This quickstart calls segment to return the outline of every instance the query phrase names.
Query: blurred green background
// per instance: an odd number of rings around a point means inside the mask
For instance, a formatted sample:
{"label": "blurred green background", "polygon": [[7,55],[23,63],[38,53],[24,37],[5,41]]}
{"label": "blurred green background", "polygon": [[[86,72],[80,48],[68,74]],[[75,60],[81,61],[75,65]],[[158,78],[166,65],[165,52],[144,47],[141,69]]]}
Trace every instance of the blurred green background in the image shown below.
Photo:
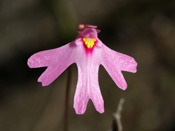
{"label": "blurred green background", "polygon": [[77,27],[79,23],[96,24],[101,31],[99,37],[106,45],[114,50],[127,54],[135,58],[138,63],[138,72],[135,74],[123,72],[129,88],[125,91],[120,90],[114,83],[103,67],[100,67],[99,78],[101,90],[105,104],[105,114],[98,114],[90,100],[86,111],[84,115],[76,115],[73,106],[73,100],[77,79],[77,67],[73,65],[73,79],[71,89],[70,106],[69,111],[70,115],[69,122],[69,127],[70,131],[106,131],[111,128],[113,118],[113,114],[116,110],[120,98],[125,98],[122,114],[122,122],[124,131],[175,131],[175,0],[91,0],[87,1],[83,0],[1,0],[0,3],[0,131],[59,131],[63,130],[63,120],[64,104],[67,74],[67,70],[48,87],[43,87],[37,81],[38,77],[45,69],[29,69],[27,65],[27,59],[34,53],[43,50],[59,47],[75,39],[77,34]]}

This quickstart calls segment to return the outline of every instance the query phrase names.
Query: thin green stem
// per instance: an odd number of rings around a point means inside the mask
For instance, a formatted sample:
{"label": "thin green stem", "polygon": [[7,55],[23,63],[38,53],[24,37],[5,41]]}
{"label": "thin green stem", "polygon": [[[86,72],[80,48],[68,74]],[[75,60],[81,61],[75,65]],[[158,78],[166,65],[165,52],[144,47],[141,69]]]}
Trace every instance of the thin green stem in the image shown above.
{"label": "thin green stem", "polygon": [[65,107],[64,112],[64,129],[62,130],[67,131],[68,131],[68,125],[69,111],[69,101],[70,93],[70,89],[72,78],[72,69],[73,71],[72,66],[70,66],[68,70],[67,84],[66,87],[65,101],[65,105],[64,109]]}

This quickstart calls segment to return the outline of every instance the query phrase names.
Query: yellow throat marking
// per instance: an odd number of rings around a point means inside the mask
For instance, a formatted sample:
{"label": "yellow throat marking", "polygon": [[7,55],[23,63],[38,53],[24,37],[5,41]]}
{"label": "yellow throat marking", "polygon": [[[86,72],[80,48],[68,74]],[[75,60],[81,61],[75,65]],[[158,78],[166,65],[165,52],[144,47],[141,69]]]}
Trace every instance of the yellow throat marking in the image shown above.
{"label": "yellow throat marking", "polygon": [[93,38],[83,38],[83,40],[87,48],[91,49],[94,45],[94,42],[97,40]]}

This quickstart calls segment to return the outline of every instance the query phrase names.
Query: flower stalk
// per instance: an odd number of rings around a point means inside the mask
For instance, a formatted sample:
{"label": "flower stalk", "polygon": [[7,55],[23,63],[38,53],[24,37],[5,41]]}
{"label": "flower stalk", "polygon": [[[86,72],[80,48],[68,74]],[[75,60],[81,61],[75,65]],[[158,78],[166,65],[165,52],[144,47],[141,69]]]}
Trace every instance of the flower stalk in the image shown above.
{"label": "flower stalk", "polygon": [[70,90],[72,78],[72,65],[71,65],[68,70],[67,83],[66,88],[65,99],[64,114],[64,129],[62,130],[67,131],[68,131],[68,125],[69,111],[69,104]]}

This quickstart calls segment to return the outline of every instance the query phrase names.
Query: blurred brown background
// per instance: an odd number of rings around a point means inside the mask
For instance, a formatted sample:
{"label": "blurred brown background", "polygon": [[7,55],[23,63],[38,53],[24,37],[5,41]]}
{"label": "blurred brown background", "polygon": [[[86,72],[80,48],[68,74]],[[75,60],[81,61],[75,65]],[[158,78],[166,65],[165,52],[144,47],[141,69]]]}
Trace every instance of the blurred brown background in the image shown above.
{"label": "blurred brown background", "polygon": [[100,67],[99,77],[101,89],[105,103],[105,114],[100,114],[94,110],[94,106],[90,100],[85,114],[80,116],[75,114],[73,107],[73,100],[77,79],[77,69],[74,64],[73,79],[71,90],[69,127],[70,131],[106,131],[111,128],[112,122],[112,116],[116,109],[120,98],[125,98],[125,102],[123,106],[122,121],[124,131],[175,131],[175,0],[169,0],[91,0],[87,1],[81,0],[1,0],[0,3],[0,131],[61,131],[63,127],[64,98],[67,74],[67,70],[53,83],[47,87],[43,87],[36,80],[45,69],[29,69],[26,63],[29,56],[36,52],[61,46],[75,39],[77,34],[76,30],[79,23],[85,23],[97,25],[102,32],[99,34],[99,38],[109,47],[115,50],[129,55],[134,57],[138,63],[138,72],[135,74],[123,72],[128,84],[128,89],[125,91],[120,90],[114,83],[103,67]]}

